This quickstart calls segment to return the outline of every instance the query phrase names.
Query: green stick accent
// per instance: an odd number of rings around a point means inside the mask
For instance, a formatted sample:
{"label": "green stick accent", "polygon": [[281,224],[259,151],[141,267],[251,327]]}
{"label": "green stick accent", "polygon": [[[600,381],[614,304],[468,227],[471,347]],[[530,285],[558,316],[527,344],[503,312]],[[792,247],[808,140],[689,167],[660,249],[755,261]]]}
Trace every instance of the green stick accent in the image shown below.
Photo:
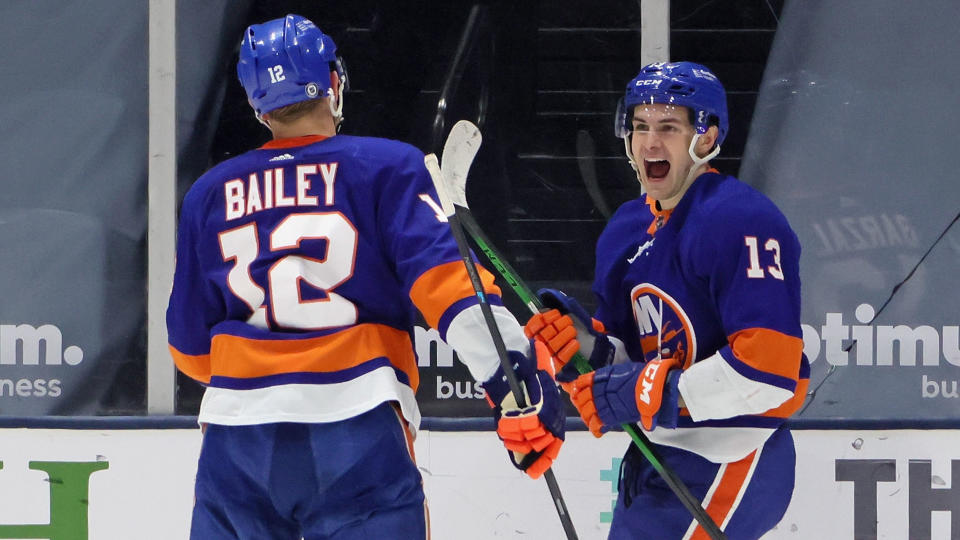
{"label": "green stick accent", "polygon": [[[650,440],[633,424],[622,424],[622,428],[631,438],[639,450],[670,486],[684,505],[693,515],[709,535],[716,540],[724,540],[726,536],[707,513],[699,502],[671,469],[667,468],[662,460],[650,446]],[[538,313],[543,306],[539,298],[520,278],[518,274],[509,263],[501,258],[468,209],[457,206],[456,211],[457,216],[463,226],[500,275],[533,313]],[[580,374],[587,373],[594,370],[587,359],[578,351],[571,359]]]}

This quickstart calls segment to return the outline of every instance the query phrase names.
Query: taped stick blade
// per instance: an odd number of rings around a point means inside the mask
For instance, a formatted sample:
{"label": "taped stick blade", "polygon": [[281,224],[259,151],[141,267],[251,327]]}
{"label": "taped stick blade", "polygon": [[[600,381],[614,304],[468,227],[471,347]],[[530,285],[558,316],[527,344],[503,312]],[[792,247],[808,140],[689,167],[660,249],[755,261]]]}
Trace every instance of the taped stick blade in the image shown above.
{"label": "taped stick blade", "polygon": [[468,208],[465,191],[467,178],[472,164],[482,142],[482,135],[478,127],[468,120],[460,120],[452,128],[445,142],[441,158],[441,169],[444,181],[447,186],[447,192],[453,204],[463,207]]}
{"label": "taped stick blade", "polygon": [[441,210],[442,214],[449,218],[455,214],[455,208],[451,201],[438,160],[435,154],[431,153],[424,156],[424,163],[433,183],[440,201],[441,208],[436,210]]}

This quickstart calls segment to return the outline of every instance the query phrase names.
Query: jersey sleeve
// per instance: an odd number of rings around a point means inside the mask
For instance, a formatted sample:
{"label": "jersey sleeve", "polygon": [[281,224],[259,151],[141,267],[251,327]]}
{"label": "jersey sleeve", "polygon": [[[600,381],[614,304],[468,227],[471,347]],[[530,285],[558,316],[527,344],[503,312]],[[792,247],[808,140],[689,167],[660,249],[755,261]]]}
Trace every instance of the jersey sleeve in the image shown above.
{"label": "jersey sleeve", "polygon": [[714,354],[692,365],[683,372],[679,381],[681,395],[694,421],[760,414],[785,417],[798,408],[805,392],[802,356],[803,345],[800,324],[799,242],[783,216],[771,204],[769,209],[726,218],[719,215],[709,234],[699,235],[699,242],[690,254],[696,262],[697,273],[709,283],[710,292],[723,324],[728,343]]}
{"label": "jersey sleeve", "polygon": [[224,310],[222,303],[216,301],[211,286],[205,279],[201,270],[198,249],[199,232],[196,217],[201,211],[194,206],[195,198],[188,196],[184,201],[177,233],[175,270],[173,284],[166,315],[169,349],[178,369],[188,376],[202,383],[208,383],[211,375],[210,356],[211,329],[215,322],[222,319]]}
{"label": "jersey sleeve", "polygon": [[[410,298],[425,319],[457,353],[477,381],[485,381],[496,371],[499,360],[481,311],[479,303],[446,218],[440,208],[437,195],[423,161],[423,154],[411,148],[395,170],[384,179],[379,198],[378,211],[381,238],[401,281],[407,288]],[[494,284],[493,274],[477,264],[487,299],[507,348],[529,354],[529,343],[515,317],[502,305],[500,289]]]}

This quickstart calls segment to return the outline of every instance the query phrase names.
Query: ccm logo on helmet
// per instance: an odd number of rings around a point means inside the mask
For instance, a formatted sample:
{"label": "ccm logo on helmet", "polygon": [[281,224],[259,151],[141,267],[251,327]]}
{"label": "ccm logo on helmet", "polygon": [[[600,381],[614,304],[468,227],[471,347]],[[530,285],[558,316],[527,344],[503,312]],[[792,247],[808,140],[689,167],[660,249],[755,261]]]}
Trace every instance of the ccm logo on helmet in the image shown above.
{"label": "ccm logo on helmet", "polygon": [[637,86],[651,86],[658,87],[663,81],[659,79],[651,80],[653,79],[648,79],[644,80],[637,80],[635,84]]}

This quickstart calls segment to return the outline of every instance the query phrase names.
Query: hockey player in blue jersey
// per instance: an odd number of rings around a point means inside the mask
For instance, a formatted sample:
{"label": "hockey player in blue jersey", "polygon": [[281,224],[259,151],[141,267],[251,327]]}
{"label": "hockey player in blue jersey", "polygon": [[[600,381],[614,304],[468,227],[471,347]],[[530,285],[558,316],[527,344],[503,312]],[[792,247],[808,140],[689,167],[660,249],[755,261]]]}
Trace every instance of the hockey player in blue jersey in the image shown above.
{"label": "hockey player in blue jersey", "polygon": [[[598,307],[592,318],[571,298],[556,290],[540,291],[545,304],[557,308],[534,316],[526,326],[527,333],[547,343],[556,358],[558,376],[590,430],[597,437],[621,424],[638,422],[658,451],[731,540],[756,539],[774,527],[784,515],[794,488],[795,451],[791,435],[782,423],[803,404],[810,368],[802,353],[798,240],[784,216],[768,198],[746,185],[709,167],[729,129],[725,92],[718,78],[703,65],[681,62],[646,65],[628,85],[616,116],[616,129],[646,195],[619,207],[597,242],[594,290]],[[625,455],[609,539],[705,539],[707,534],[633,445]],[[565,362],[581,347],[596,370],[580,377]]]}
{"label": "hockey player in blue jersey", "polygon": [[452,346],[487,393],[501,437],[514,464],[536,478],[556,459],[564,434],[560,394],[548,372],[539,369],[537,357],[549,366],[547,348],[530,340],[502,304],[491,274],[480,268],[497,323],[532,407],[516,409],[469,279],[424,164],[424,154],[408,144],[384,139],[338,135],[346,80],[332,40],[304,17],[291,15],[247,28],[240,47],[238,76],[258,119],[272,131],[273,141],[217,165],[196,180],[183,201],[178,232],[176,270],[167,315],[170,350],[179,370],[206,386],[198,418],[205,431],[198,465],[191,533],[192,539],[423,539],[429,536],[427,507],[411,444],[421,417],[414,397],[419,378],[411,337],[415,310]]}

